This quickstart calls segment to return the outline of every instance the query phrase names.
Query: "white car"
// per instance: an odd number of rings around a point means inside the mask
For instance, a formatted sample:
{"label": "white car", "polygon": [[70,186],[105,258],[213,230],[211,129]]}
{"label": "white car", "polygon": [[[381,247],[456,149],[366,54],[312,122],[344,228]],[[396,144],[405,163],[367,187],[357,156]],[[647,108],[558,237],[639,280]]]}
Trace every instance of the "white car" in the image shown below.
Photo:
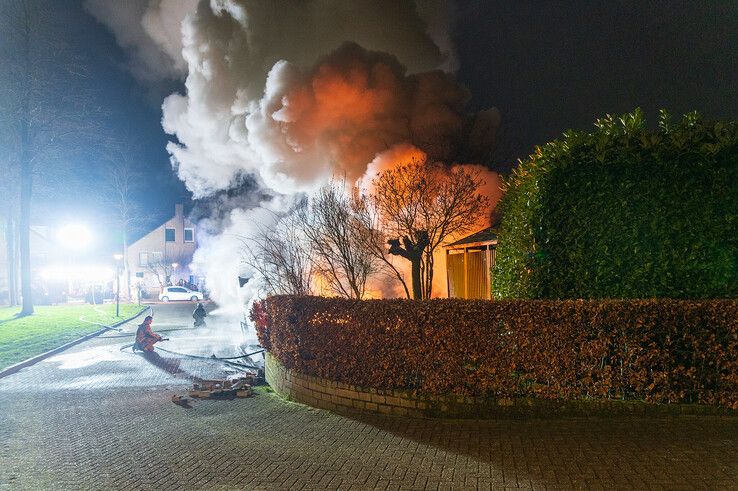
{"label": "white car", "polygon": [[176,301],[180,300],[185,301],[203,301],[203,294],[197,291],[193,291],[181,286],[171,286],[169,287],[165,287],[159,295],[159,300],[163,302]]}

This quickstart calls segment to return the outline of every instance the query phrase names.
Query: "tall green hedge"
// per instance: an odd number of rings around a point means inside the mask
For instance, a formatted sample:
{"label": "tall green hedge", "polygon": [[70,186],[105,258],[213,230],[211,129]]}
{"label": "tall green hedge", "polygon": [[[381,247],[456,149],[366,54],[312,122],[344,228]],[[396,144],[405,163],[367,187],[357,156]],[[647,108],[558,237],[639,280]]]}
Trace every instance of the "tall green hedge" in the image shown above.
{"label": "tall green hedge", "polygon": [[496,264],[493,277],[496,298],[733,298],[738,296],[738,125],[734,122],[706,122],[696,113],[689,113],[674,124],[663,110],[656,130],[647,129],[640,109],[619,118],[608,117],[597,121],[593,133],[567,131],[562,138],[540,147],[505,180],[506,193],[500,204],[502,214]]}

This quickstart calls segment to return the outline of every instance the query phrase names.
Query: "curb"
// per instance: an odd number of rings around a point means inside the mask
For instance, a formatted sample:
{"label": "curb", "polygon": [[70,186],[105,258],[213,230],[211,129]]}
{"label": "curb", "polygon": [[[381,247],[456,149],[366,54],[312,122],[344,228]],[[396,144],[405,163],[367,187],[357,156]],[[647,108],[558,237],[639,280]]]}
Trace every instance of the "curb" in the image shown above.
{"label": "curb", "polygon": [[47,358],[63,351],[69,348],[107,332],[112,328],[119,326],[132,320],[140,316],[151,307],[146,307],[133,316],[94,332],[83,336],[77,339],[58,347],[15,364],[4,369],[0,370],[0,379],[13,374],[26,367],[31,366]]}

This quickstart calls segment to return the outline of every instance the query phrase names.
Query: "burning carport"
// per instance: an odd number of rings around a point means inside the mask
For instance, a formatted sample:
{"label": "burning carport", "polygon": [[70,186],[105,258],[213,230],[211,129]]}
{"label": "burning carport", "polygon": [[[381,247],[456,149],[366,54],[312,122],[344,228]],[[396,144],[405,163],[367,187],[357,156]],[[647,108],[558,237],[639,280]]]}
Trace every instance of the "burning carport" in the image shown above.
{"label": "burning carport", "polygon": [[494,227],[488,227],[446,246],[446,266],[448,294],[449,298],[492,299],[491,276],[491,269],[495,263],[495,256],[497,241],[497,234]]}

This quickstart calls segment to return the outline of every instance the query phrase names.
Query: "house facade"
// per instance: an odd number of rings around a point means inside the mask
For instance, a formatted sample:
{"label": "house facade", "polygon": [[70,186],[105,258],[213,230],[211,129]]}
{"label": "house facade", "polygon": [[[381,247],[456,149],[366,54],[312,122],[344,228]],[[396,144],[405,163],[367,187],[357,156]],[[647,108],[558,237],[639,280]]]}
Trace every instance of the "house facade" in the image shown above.
{"label": "house facade", "polygon": [[158,295],[162,287],[182,282],[192,285],[198,285],[202,282],[195,277],[189,267],[194,253],[197,247],[196,226],[184,216],[183,204],[176,204],[174,216],[133,243],[128,246],[127,256],[132,288],[140,287],[151,295]]}

